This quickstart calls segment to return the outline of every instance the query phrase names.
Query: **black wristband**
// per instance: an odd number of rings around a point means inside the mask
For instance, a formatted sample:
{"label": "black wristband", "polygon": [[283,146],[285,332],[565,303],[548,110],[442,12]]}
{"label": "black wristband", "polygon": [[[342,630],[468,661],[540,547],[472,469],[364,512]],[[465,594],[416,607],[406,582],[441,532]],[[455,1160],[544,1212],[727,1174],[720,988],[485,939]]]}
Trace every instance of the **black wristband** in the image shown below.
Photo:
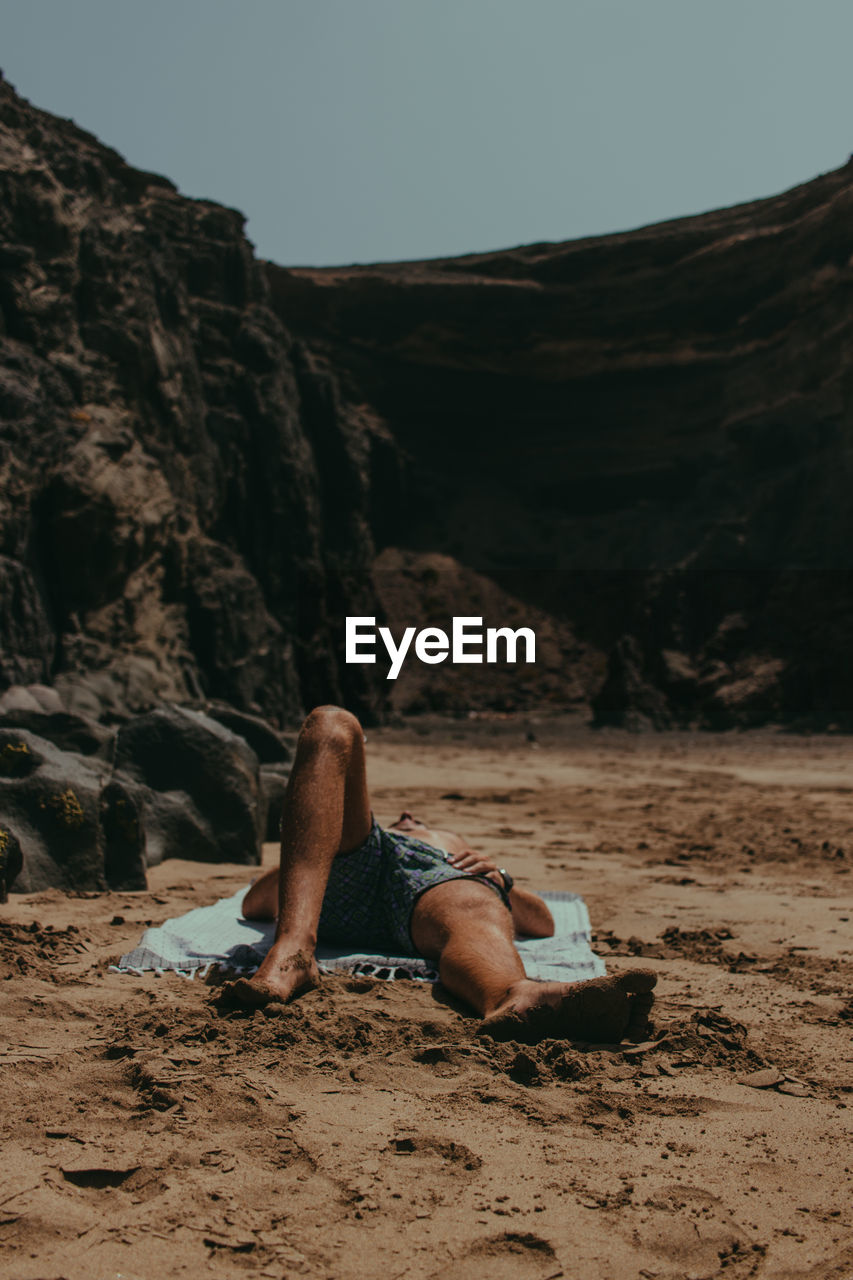
{"label": "black wristband", "polygon": [[499,873],[503,881],[504,889],[508,895],[514,886],[514,879],[505,868],[499,869]]}

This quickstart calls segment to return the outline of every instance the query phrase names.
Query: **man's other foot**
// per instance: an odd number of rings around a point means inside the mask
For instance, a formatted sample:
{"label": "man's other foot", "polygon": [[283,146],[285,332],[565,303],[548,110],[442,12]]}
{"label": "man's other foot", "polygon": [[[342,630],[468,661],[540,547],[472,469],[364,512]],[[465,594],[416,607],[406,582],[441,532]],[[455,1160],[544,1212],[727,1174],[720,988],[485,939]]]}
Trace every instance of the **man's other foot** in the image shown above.
{"label": "man's other foot", "polygon": [[500,1006],[484,1018],[477,1032],[497,1040],[516,1040],[531,1044],[551,1037],[603,1043],[616,1043],[629,1031],[642,1031],[653,1002],[652,992],[658,976],[650,969],[635,969],[618,975],[568,984],[527,980],[520,981]]}
{"label": "man's other foot", "polygon": [[237,1004],[252,1008],[257,1008],[272,1002],[287,1003],[319,985],[320,974],[312,951],[302,949],[293,951],[276,949],[275,945],[254,975],[223,984],[218,998],[225,1004]]}

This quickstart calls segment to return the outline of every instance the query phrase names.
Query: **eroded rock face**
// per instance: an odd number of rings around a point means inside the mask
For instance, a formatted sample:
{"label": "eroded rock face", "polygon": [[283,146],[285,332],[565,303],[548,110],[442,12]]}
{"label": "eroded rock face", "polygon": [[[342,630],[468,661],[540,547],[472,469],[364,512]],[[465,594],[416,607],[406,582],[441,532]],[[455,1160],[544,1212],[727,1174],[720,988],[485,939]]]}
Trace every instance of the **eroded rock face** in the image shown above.
{"label": "eroded rock face", "polygon": [[381,670],[343,664],[343,617],[371,614],[402,632],[409,587],[376,591],[373,566],[439,556],[450,566],[445,585],[417,600],[421,617],[454,605],[469,574],[481,599],[509,600],[538,619],[550,659],[522,685],[512,670],[475,683],[443,671],[441,680],[395,694],[399,706],[596,705],[600,719],[621,723],[727,725],[779,722],[853,727],[853,503],[853,396],[845,362],[853,327],[848,295],[853,268],[853,168],[849,165],[777,197],[615,236],[452,259],[323,270],[291,270],[255,261],[238,212],[180,196],[166,178],[139,172],[74,125],[32,108],[0,81],[0,685],[54,684],[69,711],[113,723],[162,703],[217,700],[282,725],[319,703],[340,701],[371,721],[391,703]]}
{"label": "eroded rock face", "polygon": [[139,172],[71,123],[36,110],[0,81],[0,684],[56,683],[69,710],[112,721],[163,702],[215,697],[278,722],[293,722],[316,700],[340,700],[374,719],[381,702],[363,668],[346,669],[335,646],[345,611],[370,599],[369,479],[364,462],[365,433],[353,429],[331,373],[300,347],[270,306],[266,274],[253,257],[239,212],[179,196],[168,179]]}
{"label": "eroded rock face", "polygon": [[[853,643],[853,395],[846,356],[853,334],[848,295],[853,273],[853,164],[776,197],[619,235],[451,259],[317,270],[268,267],[275,306],[335,368],[344,384],[386,423],[404,458],[397,501],[387,503],[374,533],[380,545],[444,553],[490,577],[517,599],[570,625],[579,642],[613,655],[607,700],[624,706],[619,722],[731,725],[771,720],[853,724],[853,666],[842,658]],[[689,677],[668,670],[664,653],[679,654]],[[733,614],[743,625],[720,636]],[[616,648],[628,634],[635,654]],[[617,666],[623,690],[614,701]]]}

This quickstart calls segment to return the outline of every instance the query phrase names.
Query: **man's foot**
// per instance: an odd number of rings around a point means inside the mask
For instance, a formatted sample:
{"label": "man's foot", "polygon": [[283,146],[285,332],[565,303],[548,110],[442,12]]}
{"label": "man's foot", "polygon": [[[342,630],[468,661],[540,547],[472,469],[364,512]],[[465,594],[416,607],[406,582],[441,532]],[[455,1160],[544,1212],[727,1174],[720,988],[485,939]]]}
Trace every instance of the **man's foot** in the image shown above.
{"label": "man's foot", "polygon": [[255,974],[249,978],[239,978],[233,982],[224,984],[220,990],[220,1000],[227,1004],[236,1003],[253,1009],[272,1002],[287,1003],[320,984],[320,975],[313,952],[306,949],[291,950],[274,945]]}
{"label": "man's foot", "polygon": [[628,1030],[641,1031],[653,1002],[652,990],[658,978],[653,970],[637,969],[617,975],[573,983],[540,982],[524,979],[511,990],[506,1000],[483,1020],[477,1033],[499,1040],[516,1040],[531,1044],[544,1039],[561,1038],[607,1043],[617,1043]]}

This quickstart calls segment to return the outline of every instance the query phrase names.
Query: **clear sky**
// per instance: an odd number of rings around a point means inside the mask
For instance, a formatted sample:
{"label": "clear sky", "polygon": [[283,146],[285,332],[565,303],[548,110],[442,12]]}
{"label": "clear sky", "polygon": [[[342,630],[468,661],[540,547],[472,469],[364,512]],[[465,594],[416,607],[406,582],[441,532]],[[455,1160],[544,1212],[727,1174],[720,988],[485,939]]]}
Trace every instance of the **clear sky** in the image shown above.
{"label": "clear sky", "polygon": [[844,163],[853,149],[852,0],[429,0],[0,0],[0,67],[19,92],[41,107],[72,118],[121,152],[134,165],[166,174],[188,195],[211,198],[243,210],[259,254],[287,265],[321,265],[440,256],[605,233],[776,193]]}

